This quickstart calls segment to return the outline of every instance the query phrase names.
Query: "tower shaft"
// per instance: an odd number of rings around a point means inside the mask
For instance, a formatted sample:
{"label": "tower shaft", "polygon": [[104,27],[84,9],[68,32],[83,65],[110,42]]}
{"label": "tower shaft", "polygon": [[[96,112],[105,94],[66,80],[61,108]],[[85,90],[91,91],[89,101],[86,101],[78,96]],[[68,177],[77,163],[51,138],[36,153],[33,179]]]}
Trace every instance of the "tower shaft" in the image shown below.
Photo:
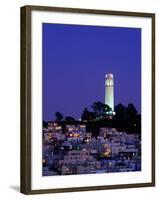
{"label": "tower shaft", "polygon": [[106,74],[105,79],[105,104],[107,104],[112,110],[113,112],[114,110],[114,83],[113,74]]}

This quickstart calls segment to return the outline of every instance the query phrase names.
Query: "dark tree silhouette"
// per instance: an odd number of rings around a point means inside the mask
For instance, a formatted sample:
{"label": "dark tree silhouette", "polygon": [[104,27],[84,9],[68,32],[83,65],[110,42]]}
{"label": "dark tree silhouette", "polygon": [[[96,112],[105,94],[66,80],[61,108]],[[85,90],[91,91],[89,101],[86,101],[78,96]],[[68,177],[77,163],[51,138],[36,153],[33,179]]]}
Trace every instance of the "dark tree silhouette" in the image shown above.
{"label": "dark tree silhouette", "polygon": [[[136,133],[140,134],[141,132],[141,116],[137,111],[135,107],[132,103],[128,104],[128,106],[127,107],[121,104],[116,105],[114,110],[115,112],[115,116],[112,112],[112,109],[107,105],[102,103],[99,101],[92,103],[92,106],[93,112],[88,110],[86,106],[82,112],[81,119],[83,121],[87,121],[85,122],[86,124],[87,130],[91,132],[96,136],[98,135],[100,127],[113,127],[118,129],[118,131],[125,131],[129,133]],[[62,124],[63,128],[65,127],[65,124],[69,123],[67,122],[74,123],[79,123],[77,119],[77,121],[71,116],[66,116],[65,119],[62,114],[63,113],[57,112],[55,114],[56,118],[56,122],[57,121]],[[45,122],[43,122],[43,126],[45,126],[48,124]],[[112,116],[110,119],[110,115]],[[64,121],[62,121],[63,119],[64,118]]]}
{"label": "dark tree silhouette", "polygon": [[99,101],[98,102],[94,102],[91,107],[92,107],[93,110],[97,117],[98,116],[102,115],[102,114],[105,110],[105,104],[104,104]]}
{"label": "dark tree silhouette", "polygon": [[134,105],[132,104],[128,104],[126,111],[129,124],[128,127],[129,125],[129,129],[133,129],[132,130],[136,128],[136,127],[138,128],[140,127],[141,129],[141,117],[142,116],[138,115],[138,113]]}
{"label": "dark tree silhouette", "polygon": [[121,104],[117,104],[119,105],[115,106],[115,114],[114,119],[116,122],[117,127],[122,130],[126,127],[127,127],[128,123],[128,120],[126,111],[126,107]]}
{"label": "dark tree silhouette", "polygon": [[128,104],[128,106],[126,107],[121,104],[117,104],[119,105],[115,106],[115,113],[114,120],[117,128],[122,131],[123,130],[125,130],[129,132],[136,132],[140,133],[141,131],[141,115],[139,115],[134,105],[132,104]]}
{"label": "dark tree silhouette", "polygon": [[76,120],[74,118],[70,116],[66,116],[65,119],[65,121],[70,122],[74,122]]}
{"label": "dark tree silhouette", "polygon": [[82,121],[86,120],[89,121],[95,119],[95,113],[93,112],[88,111],[87,107],[85,107],[83,112],[81,118]]}
{"label": "dark tree silhouette", "polygon": [[56,118],[54,119],[57,121],[61,121],[63,118],[63,114],[59,112],[56,112],[55,115]]}
{"label": "dark tree silhouette", "polygon": [[112,108],[106,104],[104,104],[105,106],[104,110],[105,108],[105,112],[112,112]]}
{"label": "dark tree silhouette", "polygon": [[124,105],[120,104],[119,104],[115,106],[115,110],[116,116],[115,114],[116,118],[121,118],[126,119],[127,115],[126,117],[126,109],[127,109]]}
{"label": "dark tree silhouette", "polygon": [[132,104],[128,104],[128,106],[126,110],[128,117],[133,118],[136,116],[138,112],[137,111],[134,105]]}
{"label": "dark tree silhouette", "polygon": [[98,101],[99,102],[94,102],[92,106],[91,106],[96,116],[96,118],[101,119],[105,118],[108,114],[109,115],[112,110],[109,106]]}

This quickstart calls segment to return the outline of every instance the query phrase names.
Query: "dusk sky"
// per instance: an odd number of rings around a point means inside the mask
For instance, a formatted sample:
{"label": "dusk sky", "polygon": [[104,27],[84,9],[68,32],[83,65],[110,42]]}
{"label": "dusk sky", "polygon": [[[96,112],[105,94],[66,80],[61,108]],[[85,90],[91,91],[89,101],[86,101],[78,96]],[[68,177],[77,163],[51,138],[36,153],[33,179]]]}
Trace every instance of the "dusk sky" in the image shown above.
{"label": "dusk sky", "polygon": [[85,106],[86,107],[91,110],[92,103],[96,101],[100,101],[104,103],[105,91],[105,73],[114,73],[114,95],[115,105],[121,103],[126,106],[129,103],[133,103],[140,114],[141,110],[141,29],[137,28],[102,27],[96,26],[69,25],[59,24],[46,24],[44,23],[42,27],[43,29],[43,108],[43,120],[47,121],[55,119],[55,112],[57,111],[61,112],[65,116],[71,116],[77,119],[81,117],[82,112]]}

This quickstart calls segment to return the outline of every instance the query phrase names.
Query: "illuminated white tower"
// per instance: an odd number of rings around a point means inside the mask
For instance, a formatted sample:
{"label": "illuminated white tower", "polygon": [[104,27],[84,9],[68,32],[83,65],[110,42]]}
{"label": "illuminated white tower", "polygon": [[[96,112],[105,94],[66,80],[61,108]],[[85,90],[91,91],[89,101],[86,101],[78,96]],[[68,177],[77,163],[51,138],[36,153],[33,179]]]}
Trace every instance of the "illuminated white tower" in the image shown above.
{"label": "illuminated white tower", "polygon": [[109,73],[110,74],[106,74],[105,77],[105,104],[107,104],[112,110],[113,112],[114,110],[114,85],[113,74]]}

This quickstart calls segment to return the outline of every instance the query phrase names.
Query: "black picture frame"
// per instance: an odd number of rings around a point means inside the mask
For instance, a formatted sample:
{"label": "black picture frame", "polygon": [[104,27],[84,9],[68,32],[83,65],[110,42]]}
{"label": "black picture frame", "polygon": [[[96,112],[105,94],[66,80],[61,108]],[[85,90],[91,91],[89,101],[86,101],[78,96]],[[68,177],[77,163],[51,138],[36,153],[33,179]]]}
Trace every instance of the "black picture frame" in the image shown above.
{"label": "black picture frame", "polygon": [[[21,172],[20,191],[25,194],[38,194],[49,193],[70,192],[94,190],[119,189],[122,188],[129,188],[146,187],[155,186],[155,14],[151,13],[127,12],[120,11],[96,10],[89,9],[67,8],[57,7],[35,6],[25,6],[21,8],[21,156],[20,154],[21,160]],[[31,134],[33,134],[31,131],[31,111],[32,107],[31,98],[31,89],[32,85],[31,80],[31,28],[31,14],[33,10],[40,11],[57,12],[61,12],[68,13],[66,12],[77,13],[82,13],[102,15],[110,15],[125,16],[142,17],[151,18],[152,20],[152,54],[152,81],[151,85],[152,89],[152,131],[151,135],[152,141],[152,145],[151,149],[152,153],[151,168],[152,168],[151,175],[151,182],[147,183],[141,183],[118,185],[106,185],[83,187],[70,188],[48,189],[36,190],[32,190],[31,185],[31,175],[32,171],[31,166]]]}

